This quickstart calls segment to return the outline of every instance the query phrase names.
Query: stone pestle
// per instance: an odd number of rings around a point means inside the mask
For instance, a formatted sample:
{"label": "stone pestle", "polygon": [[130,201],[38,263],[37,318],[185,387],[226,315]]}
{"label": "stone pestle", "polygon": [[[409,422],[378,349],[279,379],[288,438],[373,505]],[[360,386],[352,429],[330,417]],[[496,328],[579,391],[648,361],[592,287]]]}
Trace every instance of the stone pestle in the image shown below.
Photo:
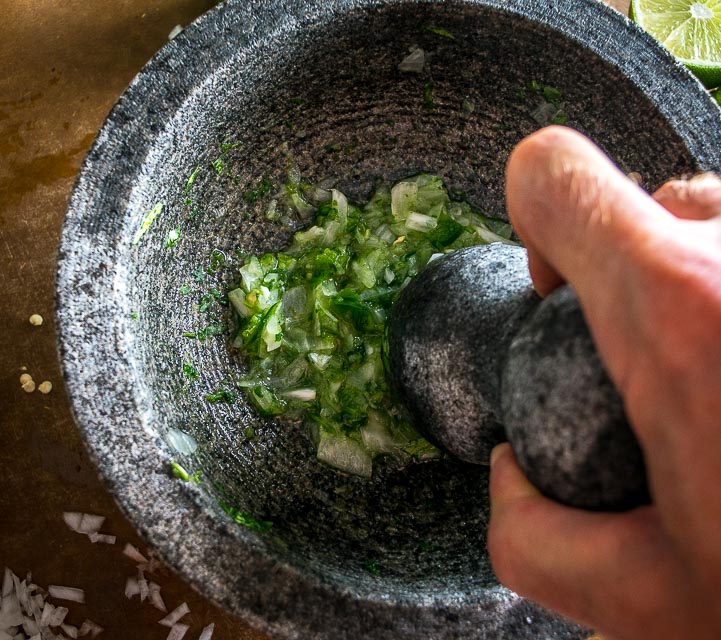
{"label": "stone pestle", "polygon": [[392,308],[388,326],[388,362],[390,382],[419,431],[439,447],[467,462],[487,465],[492,447],[508,439],[525,474],[544,495],[570,506],[592,510],[622,511],[650,502],[642,453],[626,418],[621,399],[600,360],[576,296],[568,286],[563,286],[542,300],[533,292],[525,248],[496,243],[463,249],[435,260],[405,288]]}

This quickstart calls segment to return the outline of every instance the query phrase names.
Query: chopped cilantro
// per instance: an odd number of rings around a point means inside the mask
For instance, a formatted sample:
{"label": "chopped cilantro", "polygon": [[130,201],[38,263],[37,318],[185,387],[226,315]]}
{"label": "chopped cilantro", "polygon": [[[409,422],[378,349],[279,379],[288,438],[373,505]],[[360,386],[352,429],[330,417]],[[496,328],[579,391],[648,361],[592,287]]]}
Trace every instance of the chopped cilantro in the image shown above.
{"label": "chopped cilantro", "polygon": [[373,576],[378,576],[380,572],[375,561],[369,559],[364,562],[364,569]]}
{"label": "chopped cilantro", "polygon": [[206,273],[211,274],[215,273],[219,268],[225,264],[227,257],[223,252],[216,248],[211,254],[209,267],[206,269]]}
{"label": "chopped cilantro", "polygon": [[[194,169],[187,180],[186,184],[183,191],[184,194],[188,194],[194,183],[200,169],[200,165],[196,165]],[[190,200],[186,199],[186,204],[190,204]]]}
{"label": "chopped cilantro", "polygon": [[211,324],[197,332],[196,336],[199,340],[203,341],[207,339],[208,337],[220,335],[225,331],[226,327],[224,324],[217,322]]}
{"label": "chopped cilantro", "polygon": [[248,426],[245,431],[245,435],[246,439],[250,440],[254,439],[256,435],[255,430],[252,426]]}
{"label": "chopped cilantro", "polygon": [[182,367],[182,371],[184,375],[188,378],[192,380],[197,380],[199,376],[199,372],[188,362],[184,362]]}
{"label": "chopped cilantro", "polygon": [[132,311],[131,313],[131,317],[132,319],[137,321],[138,319],[138,315],[137,311]]}
{"label": "chopped cilantro", "polygon": [[270,521],[260,520],[255,518],[248,513],[238,509],[225,502],[222,501],[218,503],[225,513],[233,519],[233,521],[247,528],[252,531],[259,532],[263,532],[272,528],[274,524]]}
{"label": "chopped cilantro", "polygon": [[423,27],[423,29],[436,35],[449,39],[454,40],[455,36],[449,31],[445,29],[433,26],[427,25]]}
{"label": "chopped cilantro", "polygon": [[201,474],[200,470],[196,471],[192,475],[187,472],[181,465],[174,461],[171,461],[170,464],[171,468],[171,472],[173,476],[185,482],[189,482],[197,484],[201,482]]}
{"label": "chopped cilantro", "polygon": [[182,295],[188,295],[191,293],[191,289],[189,285],[187,284],[182,284],[179,290]]}
{"label": "chopped cilantro", "polygon": [[423,84],[423,105],[425,109],[432,110],[434,107],[433,90],[433,86],[432,82],[428,81]]}
{"label": "chopped cilantro", "polygon": [[145,234],[153,222],[163,210],[163,203],[158,202],[150,211],[146,213],[140,226],[133,238],[131,244],[133,246],[137,245],[140,240]]}
{"label": "chopped cilantro", "polygon": [[230,391],[226,389],[220,389],[215,392],[206,395],[205,398],[207,401],[213,404],[221,403],[233,403],[235,399],[235,395]]}
{"label": "chopped cilantro", "polygon": [[244,193],[244,198],[247,203],[253,204],[261,198],[269,193],[273,187],[273,186],[268,177],[264,176],[258,184],[255,190],[249,190]]}
{"label": "chopped cilantro", "polygon": [[193,271],[193,275],[196,282],[203,282],[205,279],[205,275],[204,271],[202,267],[198,267]]}

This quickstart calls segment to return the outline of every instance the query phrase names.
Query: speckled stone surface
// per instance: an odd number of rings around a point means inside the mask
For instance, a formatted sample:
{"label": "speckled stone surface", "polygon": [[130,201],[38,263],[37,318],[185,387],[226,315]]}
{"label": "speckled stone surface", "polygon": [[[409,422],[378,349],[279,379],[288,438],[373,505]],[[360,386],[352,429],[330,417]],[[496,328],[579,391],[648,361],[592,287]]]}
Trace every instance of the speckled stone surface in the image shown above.
{"label": "speckled stone surface", "polygon": [[[639,171],[649,189],[673,175],[721,167],[719,111],[695,80],[635,26],[596,0],[490,0],[483,2],[332,0],[325,2],[227,0],[171,41],[148,65],[116,104],[92,147],[71,199],[59,252],[57,313],[61,356],[75,416],[111,492],[147,542],[200,591],[279,639],[582,638],[585,633],[497,585],[485,552],[487,475],[480,469],[447,460],[400,469],[383,468],[369,481],[345,477],[317,464],[304,428],[259,420],[236,390],[235,402],[210,404],[205,395],[230,386],[242,365],[228,329],[201,341],[182,336],[232,322],[224,307],[202,311],[204,294],[234,279],[236,249],[251,252],[281,247],[290,234],[264,218],[268,197],[251,205],[245,195],[265,177],[278,186],[292,162],[309,182],[331,181],[357,200],[369,194],[378,179],[391,180],[423,169],[437,173],[491,215],[503,215],[503,167],[513,145],[538,127],[539,96],[526,90],[531,79],[560,89],[568,124],[590,135],[627,171]],[[262,534],[235,524],[218,505],[220,500],[274,526]],[[199,444],[193,455],[180,455],[166,441],[171,427],[190,433]],[[397,66],[413,46],[425,49],[427,61],[422,74],[402,74]],[[168,473],[170,459],[201,475],[200,484],[183,484]],[[130,240],[156,202],[164,208],[136,247]],[[176,247],[166,247],[169,231],[182,231]],[[200,372],[196,381],[183,374],[184,363]],[[427,29],[428,25],[449,31],[452,39]],[[188,178],[198,166],[195,181],[184,194]]]}
{"label": "speckled stone surface", "polygon": [[491,448],[506,438],[501,422],[501,371],[511,342],[523,320],[538,304],[539,298],[533,291],[528,268],[527,251],[521,247],[496,243],[457,251],[434,261],[404,289],[392,310],[388,328],[388,354],[393,383],[401,400],[410,413],[417,428],[440,447],[467,462],[488,465]]}
{"label": "speckled stone surface", "polygon": [[520,465],[531,482],[546,495],[571,506],[596,510],[624,510],[650,502],[642,452],[626,418],[622,401],[600,360],[576,296],[571,287],[563,286],[549,295],[523,324],[511,343],[502,378],[502,420]]}

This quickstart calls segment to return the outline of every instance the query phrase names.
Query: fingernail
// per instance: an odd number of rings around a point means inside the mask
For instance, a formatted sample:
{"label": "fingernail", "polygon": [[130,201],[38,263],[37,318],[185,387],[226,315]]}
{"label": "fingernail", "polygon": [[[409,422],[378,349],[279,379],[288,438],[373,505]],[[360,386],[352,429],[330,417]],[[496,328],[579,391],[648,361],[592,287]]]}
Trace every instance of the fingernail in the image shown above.
{"label": "fingernail", "polygon": [[490,464],[492,468],[494,464],[503,453],[506,447],[510,446],[509,443],[502,443],[495,446],[492,450],[490,456]]}

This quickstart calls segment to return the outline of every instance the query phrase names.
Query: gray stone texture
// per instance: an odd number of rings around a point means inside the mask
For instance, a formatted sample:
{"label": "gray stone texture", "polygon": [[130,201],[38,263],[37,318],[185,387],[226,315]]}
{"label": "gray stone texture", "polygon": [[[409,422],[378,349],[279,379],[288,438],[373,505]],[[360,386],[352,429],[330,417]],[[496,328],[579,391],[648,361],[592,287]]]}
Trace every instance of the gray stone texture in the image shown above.
{"label": "gray stone texture", "polygon": [[404,289],[393,307],[388,327],[388,352],[393,384],[417,428],[440,447],[467,462],[488,464],[491,448],[506,439],[501,422],[500,375],[510,343],[526,315],[534,309],[539,300],[532,287],[528,270],[527,251],[521,247],[496,243],[457,251],[434,261]]}
{"label": "gray stone texture", "polygon": [[604,368],[589,331],[576,295],[570,287],[563,286],[549,295],[523,324],[510,346],[502,377],[502,419],[520,466],[534,485],[546,495],[570,506],[595,510],[624,510],[647,503],[649,498],[642,452],[626,418],[622,400]]}

